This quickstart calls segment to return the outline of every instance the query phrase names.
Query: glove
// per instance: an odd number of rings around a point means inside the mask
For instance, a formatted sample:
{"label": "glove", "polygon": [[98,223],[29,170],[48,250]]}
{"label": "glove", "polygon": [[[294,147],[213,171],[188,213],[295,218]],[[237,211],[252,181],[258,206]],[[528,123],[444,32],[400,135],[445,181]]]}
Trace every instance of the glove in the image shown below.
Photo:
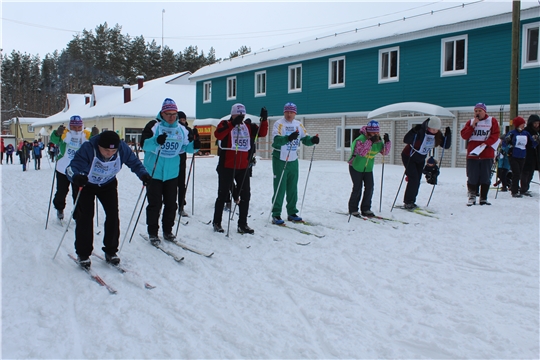
{"label": "glove", "polygon": [[194,149],[200,149],[201,147],[201,141],[199,139],[195,139],[193,142],[194,146]]}
{"label": "glove", "polygon": [[421,124],[417,124],[413,129],[413,130],[415,133],[419,133],[421,131],[422,127],[422,125]]}
{"label": "glove", "polygon": [[88,182],[88,178],[86,175],[82,174],[77,174],[72,177],[73,181],[73,182],[76,186],[81,187],[85,186]]}
{"label": "glove", "polygon": [[93,126],[91,130],[91,136],[94,136],[99,134],[99,129],[95,126]]}
{"label": "glove", "polygon": [[60,125],[56,131],[58,136],[60,136],[64,133],[65,129],[66,128],[62,125]]}
{"label": "glove", "polygon": [[261,121],[266,121],[268,118],[268,112],[266,108],[267,107],[262,107],[261,110],[260,115]]}
{"label": "glove", "polygon": [[297,131],[296,131],[292,133],[288,136],[288,140],[289,142],[297,139],[299,135],[298,129]]}
{"label": "glove", "polygon": [[384,143],[386,143],[390,141],[389,138],[389,136],[386,132],[383,137],[384,141]]}
{"label": "glove", "polygon": [[252,121],[250,118],[246,118],[248,119],[244,120],[244,122],[246,125],[250,125]]}
{"label": "glove", "polygon": [[316,145],[317,144],[319,144],[320,140],[321,139],[317,136],[319,135],[316,135],[311,138],[311,142]]}
{"label": "glove", "polygon": [[160,135],[156,138],[156,141],[159,145],[163,145],[165,143],[167,136],[167,135],[168,134],[164,133]]}
{"label": "glove", "polygon": [[240,115],[236,116],[233,120],[231,116],[231,122],[233,126],[236,126],[242,123],[243,119],[243,115]]}
{"label": "glove", "polygon": [[446,127],[445,131],[444,136],[447,137],[451,135],[451,131],[450,127]]}
{"label": "glove", "polygon": [[151,175],[147,173],[143,175],[140,178],[140,179],[143,183],[144,186],[147,186],[152,179]]}
{"label": "glove", "polygon": [[370,137],[369,140],[371,140],[372,143],[376,143],[376,142],[380,141],[380,136],[378,135],[374,135]]}

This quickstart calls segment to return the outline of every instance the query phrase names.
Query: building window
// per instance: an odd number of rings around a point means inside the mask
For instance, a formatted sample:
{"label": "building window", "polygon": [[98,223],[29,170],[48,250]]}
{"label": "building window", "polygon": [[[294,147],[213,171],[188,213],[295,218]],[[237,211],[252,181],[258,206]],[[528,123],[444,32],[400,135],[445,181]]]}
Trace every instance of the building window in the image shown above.
{"label": "building window", "polygon": [[260,72],[256,72],[255,75],[255,97],[261,96],[265,96],[266,94],[266,71],[262,71]]}
{"label": "building window", "polygon": [[211,101],[211,97],[212,91],[211,93],[212,87],[212,82],[210,81],[208,81],[203,83],[203,103],[210,103]]}
{"label": "building window", "polygon": [[332,58],[329,59],[329,88],[340,88],[345,86],[345,58],[343,55],[342,57]]}
{"label": "building window", "polygon": [[540,56],[539,47],[539,34],[540,22],[525,24],[523,27],[522,37],[523,41],[522,46],[522,68],[535,67],[539,67],[540,65],[539,54]]}
{"label": "building window", "polygon": [[230,77],[228,78],[227,79],[227,100],[235,100],[237,95],[237,84],[236,77]]}
{"label": "building window", "polygon": [[441,39],[441,76],[463,75],[467,74],[467,35]]}
{"label": "building window", "polygon": [[288,80],[289,86],[288,91],[289,93],[296,92],[301,92],[302,88],[302,66],[300,65],[292,65],[287,69],[289,69],[289,73]]}
{"label": "building window", "polygon": [[27,125],[27,129],[28,133],[34,133],[34,127],[30,125]]}
{"label": "building window", "polygon": [[379,50],[379,76],[378,83],[388,82],[392,82],[399,81],[399,47],[392,47],[394,48],[383,49]]}
{"label": "building window", "polygon": [[343,147],[351,149],[350,148],[352,143],[360,134],[360,127],[356,128],[345,128],[345,137],[344,142],[341,137],[342,131],[341,132],[342,127],[337,127],[336,130],[337,131],[336,136],[336,150],[339,150]]}

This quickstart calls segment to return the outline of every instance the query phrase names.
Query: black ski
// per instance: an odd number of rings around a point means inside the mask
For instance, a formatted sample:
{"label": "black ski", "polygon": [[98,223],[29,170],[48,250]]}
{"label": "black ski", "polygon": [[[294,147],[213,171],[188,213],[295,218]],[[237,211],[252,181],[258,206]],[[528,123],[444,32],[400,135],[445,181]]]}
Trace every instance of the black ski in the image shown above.
{"label": "black ski", "polygon": [[141,276],[136,271],[129,269],[125,268],[123,265],[117,264],[119,265],[114,265],[107,262],[106,261],[104,257],[96,253],[92,253],[92,255],[103,261],[123,274],[129,274],[129,275],[134,277],[139,281],[143,283],[145,288],[148,289],[153,289],[156,287],[143,280]]}
{"label": "black ski", "polygon": [[79,264],[76,257],[73,255],[68,253],[68,256],[83,270],[91,277],[91,279],[95,281],[102,286],[103,286],[112,294],[116,294],[118,290],[116,290],[105,282],[92,268],[88,269],[81,266]]}
{"label": "black ski", "polygon": [[[162,247],[161,244],[156,245],[152,244],[150,244],[161,251],[174,259],[175,261],[180,263],[180,262],[184,260],[184,257],[180,257],[174,253]],[[148,236],[144,234],[140,234],[141,237],[150,243]]]}

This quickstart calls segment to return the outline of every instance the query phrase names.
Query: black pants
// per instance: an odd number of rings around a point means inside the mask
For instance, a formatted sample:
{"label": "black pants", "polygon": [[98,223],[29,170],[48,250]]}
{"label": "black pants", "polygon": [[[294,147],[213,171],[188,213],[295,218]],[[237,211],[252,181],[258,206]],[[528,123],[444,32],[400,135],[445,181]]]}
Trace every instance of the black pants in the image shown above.
{"label": "black pants", "polygon": [[219,167],[218,172],[219,183],[218,184],[218,195],[215,204],[215,210],[213,219],[213,223],[217,224],[221,224],[223,211],[225,202],[231,201],[230,200],[231,189],[235,180],[239,187],[243,183],[242,189],[238,189],[240,198],[239,209],[239,214],[238,225],[247,225],[247,218],[249,209],[250,193],[250,177],[245,175],[248,170],[246,169],[238,169],[234,170],[229,168]]}
{"label": "black pants", "polygon": [[12,165],[13,163],[13,154],[6,154],[6,164],[10,161]]}
{"label": "black pants", "polygon": [[413,204],[416,202],[416,198],[418,194],[422,176],[423,169],[425,164],[425,156],[411,156],[401,153],[403,165],[405,166],[405,174],[407,177],[407,184],[404,196],[404,204]]}
{"label": "black pants", "polygon": [[[57,171],[56,172],[56,192],[54,197],[53,202],[55,209],[63,211],[66,206],[66,197],[69,190],[70,185],[70,181],[68,180],[67,176]],[[74,203],[77,196],[78,191],[78,187],[71,184],[72,190],[72,197]]]}
{"label": "black pants", "polygon": [[117,181],[115,178],[112,182],[101,187],[89,184],[82,189],[77,204],[78,215],[76,220],[75,239],[75,247],[77,255],[84,260],[89,257],[93,250],[93,228],[94,208],[95,196],[103,206],[105,214],[103,245],[102,249],[106,254],[115,255],[118,250],[120,232],[119,229],[119,215],[118,202]]}
{"label": "black pants", "polygon": [[523,170],[525,163],[525,158],[520,159],[518,158],[510,157],[509,160],[512,172],[512,178],[511,193],[516,194],[520,192],[525,192],[524,185],[527,181],[528,175],[524,174]]}
{"label": "black pants", "polygon": [[41,157],[36,157],[34,158],[35,162],[35,167],[36,171],[38,169],[40,169],[41,159]]}
{"label": "black pants", "polygon": [[186,163],[187,155],[186,153],[182,153],[181,155],[180,153],[180,165],[178,179],[178,207],[179,211],[184,209],[185,201],[185,197],[187,189],[186,186]]}
{"label": "black pants", "polygon": [[158,235],[159,225],[159,220],[162,206],[163,204],[162,229],[164,234],[172,233],[172,228],[173,228],[176,215],[177,205],[176,201],[177,197],[177,190],[178,178],[176,177],[172,179],[164,181],[153,179],[150,181],[147,187],[147,193],[148,205],[146,209],[147,221],[147,230],[149,235]]}
{"label": "black pants", "polygon": [[[348,205],[349,213],[358,211],[358,208],[361,198],[362,200],[360,207],[361,212],[371,210],[372,197],[373,193],[374,183],[373,172],[361,172],[357,171],[351,166],[349,166],[349,171],[353,184],[353,188],[350,197]],[[364,192],[362,198],[362,187],[364,187]]]}

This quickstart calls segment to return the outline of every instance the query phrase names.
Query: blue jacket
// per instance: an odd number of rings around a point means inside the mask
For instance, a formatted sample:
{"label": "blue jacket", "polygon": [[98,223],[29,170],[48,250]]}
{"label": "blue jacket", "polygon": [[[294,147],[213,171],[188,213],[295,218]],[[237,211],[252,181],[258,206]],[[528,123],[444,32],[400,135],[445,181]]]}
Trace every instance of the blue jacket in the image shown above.
{"label": "blue jacket", "polygon": [[[194,143],[189,141],[187,132],[184,127],[179,124],[178,120],[171,124],[167,123],[161,116],[160,112],[155,119],[148,124],[151,126],[151,137],[144,139],[143,148],[145,152],[144,161],[144,165],[147,171],[151,174],[153,179],[157,179],[162,181],[166,181],[178,177],[179,171],[180,157],[179,155],[181,152],[194,153]],[[157,155],[161,148],[165,148],[168,144],[167,141],[162,147],[158,144],[156,139],[160,135],[159,128],[161,127],[171,129],[178,129],[179,143],[179,147],[175,150],[177,155],[170,157],[164,157],[161,152],[158,160]]]}
{"label": "blue jacket", "polygon": [[524,130],[520,131],[518,129],[514,129],[508,133],[505,137],[505,141],[509,146],[511,154],[510,156],[517,159],[524,159],[526,156],[526,147],[528,142],[535,148],[539,145],[533,138],[528,131]]}
{"label": "blue jacket", "polygon": [[[103,161],[105,160],[101,154],[98,147],[99,140],[101,135],[96,135],[89,140],[83,143],[66,169],[66,174],[69,180],[72,182],[72,177],[77,174],[89,175],[94,156]],[[117,153],[109,160],[115,160],[119,155],[121,163],[126,165],[140,178],[147,173],[142,163],[124,141],[120,141],[120,145]],[[114,177],[106,183],[101,185],[103,186],[113,181],[117,177]]]}

